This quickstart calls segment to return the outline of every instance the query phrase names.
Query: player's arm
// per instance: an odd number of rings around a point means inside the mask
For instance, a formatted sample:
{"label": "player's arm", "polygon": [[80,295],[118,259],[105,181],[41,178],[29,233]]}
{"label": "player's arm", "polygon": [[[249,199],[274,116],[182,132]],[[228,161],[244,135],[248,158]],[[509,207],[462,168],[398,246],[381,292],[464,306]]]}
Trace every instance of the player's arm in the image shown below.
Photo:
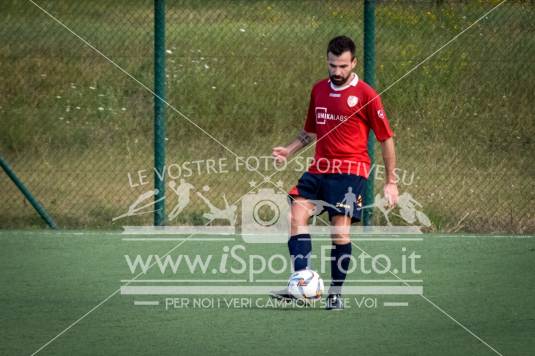
{"label": "player's arm", "polygon": [[272,151],[272,155],[277,163],[280,164],[294,154],[303,148],[313,143],[316,138],[316,134],[312,133],[302,130],[295,139],[285,146],[280,146],[274,147]]}
{"label": "player's arm", "polygon": [[383,160],[385,167],[386,175],[386,179],[384,189],[384,194],[388,201],[390,206],[396,205],[398,201],[398,196],[397,179],[395,174],[396,164],[396,159],[394,143],[393,137],[391,137],[381,142]]}
{"label": "player's arm", "polygon": [[277,164],[280,164],[287,160],[291,156],[303,148],[311,144],[316,140],[315,127],[316,122],[315,115],[314,87],[313,89],[310,98],[307,115],[304,126],[295,139],[285,146],[278,146],[273,148],[272,154]]}

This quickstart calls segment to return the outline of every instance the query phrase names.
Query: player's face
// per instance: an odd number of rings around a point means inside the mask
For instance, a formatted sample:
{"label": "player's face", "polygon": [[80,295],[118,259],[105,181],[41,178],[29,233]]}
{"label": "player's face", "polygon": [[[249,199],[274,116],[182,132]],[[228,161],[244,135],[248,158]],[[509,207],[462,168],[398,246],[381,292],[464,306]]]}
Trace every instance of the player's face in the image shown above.
{"label": "player's face", "polygon": [[351,51],[345,51],[339,57],[329,52],[327,56],[327,60],[329,75],[329,77],[333,84],[340,86],[344,85],[351,80],[351,75],[353,70],[356,65],[356,58],[352,58]]}

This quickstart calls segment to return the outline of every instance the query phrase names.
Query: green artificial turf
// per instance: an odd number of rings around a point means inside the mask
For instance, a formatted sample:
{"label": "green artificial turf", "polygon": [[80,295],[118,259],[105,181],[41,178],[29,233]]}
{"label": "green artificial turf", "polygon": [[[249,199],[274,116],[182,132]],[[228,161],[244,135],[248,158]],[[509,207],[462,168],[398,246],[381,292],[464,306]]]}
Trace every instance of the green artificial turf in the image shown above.
{"label": "green artificial turf", "polygon": [[[238,354],[284,355],[288,354],[443,355],[491,355],[495,352],[476,338],[471,332],[503,355],[529,355],[535,347],[535,310],[533,306],[535,254],[534,236],[419,235],[423,241],[356,241],[352,251],[355,257],[363,250],[372,255],[382,254],[393,255],[403,246],[421,255],[419,278],[423,280],[423,295],[393,296],[349,296],[349,308],[341,312],[327,312],[319,305],[307,308],[270,306],[265,295],[140,296],[124,295],[118,292],[122,280],[133,278],[123,255],[165,254],[176,246],[170,255],[221,255],[224,247],[243,245],[240,256],[287,254],[284,244],[246,244],[238,236],[230,241],[199,241],[196,235],[185,241],[124,241],[120,233],[90,232],[0,231],[0,281],[2,286],[0,320],[0,355],[32,354],[59,334],[57,338],[40,350],[39,355],[107,354],[111,355],[156,354]],[[167,297],[211,300],[224,305],[208,308],[165,308],[164,301]],[[177,274],[166,274],[166,278],[216,279],[230,277],[212,273],[192,275],[181,269]],[[357,307],[355,299],[369,298],[376,300],[377,308]],[[228,308],[223,303],[234,298],[244,298],[245,306]],[[134,306],[134,300],[160,300],[159,306]],[[157,267],[153,266],[142,279],[163,278]],[[406,301],[407,307],[383,307],[385,301]],[[315,241],[314,252],[329,241]],[[352,273],[348,279],[370,278]],[[274,278],[268,272],[257,278]],[[287,278],[286,273],[275,278]],[[328,279],[328,271],[321,276]]]}

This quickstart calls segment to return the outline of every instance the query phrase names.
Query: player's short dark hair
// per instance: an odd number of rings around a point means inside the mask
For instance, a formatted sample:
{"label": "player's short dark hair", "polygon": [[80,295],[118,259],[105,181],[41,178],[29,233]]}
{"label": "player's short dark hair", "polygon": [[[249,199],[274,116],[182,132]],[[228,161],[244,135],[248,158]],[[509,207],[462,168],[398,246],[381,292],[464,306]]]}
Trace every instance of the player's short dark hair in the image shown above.
{"label": "player's short dark hair", "polygon": [[346,36],[338,36],[332,39],[331,39],[328,45],[327,52],[328,54],[329,52],[337,56],[339,56],[346,51],[350,51],[353,59],[355,56],[355,50],[356,46],[352,39]]}

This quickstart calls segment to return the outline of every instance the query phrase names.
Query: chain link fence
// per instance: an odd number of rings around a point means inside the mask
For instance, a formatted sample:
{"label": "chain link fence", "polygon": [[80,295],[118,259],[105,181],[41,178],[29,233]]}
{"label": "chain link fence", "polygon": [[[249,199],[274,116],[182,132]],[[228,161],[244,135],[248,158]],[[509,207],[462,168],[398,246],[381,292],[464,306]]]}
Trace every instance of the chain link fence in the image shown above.
{"label": "chain link fence", "polygon": [[[376,7],[376,88],[381,94],[396,137],[401,193],[432,220],[431,231],[499,232],[534,233],[535,174],[533,162],[535,126],[530,107],[534,94],[535,8],[533,1],[466,1],[379,1]],[[154,1],[5,1],[0,4],[1,38],[0,153],[62,228],[118,228],[124,225],[151,225],[151,206],[119,219],[140,196],[149,197],[154,184],[153,157],[153,54]],[[240,205],[240,198],[254,188],[276,188],[264,176],[283,189],[289,189],[301,174],[313,152],[309,149],[282,171],[275,169],[269,157],[273,146],[289,142],[302,126],[312,84],[326,76],[325,50],[329,39],[342,33],[357,41],[357,73],[362,76],[363,3],[359,1],[166,1],[167,122],[166,207],[170,225],[206,223],[207,206]],[[0,228],[14,228],[44,225],[5,174],[0,174]],[[191,190],[189,206],[181,206],[175,189]],[[391,221],[407,224],[402,212],[393,211]],[[376,170],[376,191],[381,194],[381,169]],[[385,224],[385,217],[377,210],[374,223]],[[378,164],[382,163],[378,146]]]}

